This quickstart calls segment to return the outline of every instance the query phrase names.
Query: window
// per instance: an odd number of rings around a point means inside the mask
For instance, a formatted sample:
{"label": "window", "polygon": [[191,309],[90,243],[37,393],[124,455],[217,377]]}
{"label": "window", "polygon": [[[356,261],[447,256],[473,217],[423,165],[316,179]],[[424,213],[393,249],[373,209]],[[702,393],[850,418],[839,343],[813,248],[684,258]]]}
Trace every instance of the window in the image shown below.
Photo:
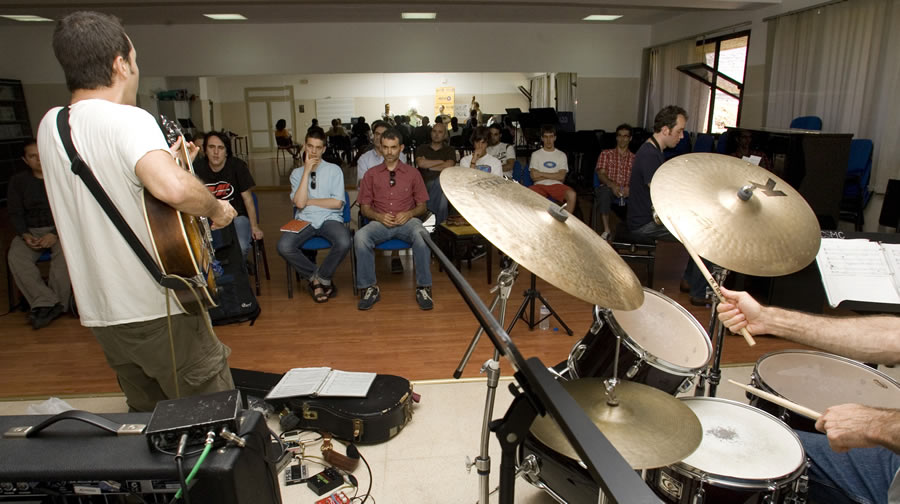
{"label": "window", "polygon": [[747,51],[750,33],[749,31],[697,42],[698,57],[703,63],[678,66],[679,70],[709,86],[710,90],[708,106],[700,123],[705,133],[720,133],[739,123],[745,75]]}

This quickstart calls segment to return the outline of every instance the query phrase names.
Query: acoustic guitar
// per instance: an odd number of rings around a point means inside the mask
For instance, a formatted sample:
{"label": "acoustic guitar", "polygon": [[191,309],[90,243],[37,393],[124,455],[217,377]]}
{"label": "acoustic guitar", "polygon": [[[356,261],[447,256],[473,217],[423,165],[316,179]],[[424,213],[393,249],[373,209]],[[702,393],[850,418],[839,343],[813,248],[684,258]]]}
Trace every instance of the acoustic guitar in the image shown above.
{"label": "acoustic guitar", "polygon": [[[154,197],[149,191],[144,190],[143,202],[145,219],[152,239],[152,252],[165,275],[183,277],[190,286],[184,283],[182,288],[175,286],[172,290],[177,303],[185,312],[195,315],[217,306],[215,297],[216,289],[214,266],[215,257],[208,218],[185,214]],[[178,125],[161,115],[161,120],[167,141],[172,146],[180,137],[183,143],[176,156],[176,162],[183,168],[194,174],[190,157],[182,131]]]}

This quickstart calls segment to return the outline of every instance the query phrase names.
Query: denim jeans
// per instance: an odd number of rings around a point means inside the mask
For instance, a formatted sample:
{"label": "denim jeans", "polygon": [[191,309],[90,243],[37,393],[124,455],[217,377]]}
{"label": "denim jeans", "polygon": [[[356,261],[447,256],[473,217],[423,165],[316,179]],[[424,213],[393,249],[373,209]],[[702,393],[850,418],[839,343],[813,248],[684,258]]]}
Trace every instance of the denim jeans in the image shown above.
{"label": "denim jeans", "polygon": [[440,181],[440,177],[437,177],[425,184],[428,191],[429,199],[427,203],[427,209],[435,215],[435,225],[439,225],[447,219],[449,212],[449,202],[443,192]]}
{"label": "denim jeans", "polygon": [[[233,221],[241,250],[242,257],[246,258],[251,245],[251,235],[252,229],[248,217],[239,215],[234,218]],[[216,230],[212,232],[212,245],[217,250],[224,245],[221,230]]]}
{"label": "denim jeans", "polygon": [[[336,269],[349,252],[351,243],[350,232],[342,222],[327,219],[319,229],[309,225],[298,233],[283,232],[277,244],[278,253],[304,278],[311,280],[321,280],[323,284],[329,285]],[[320,266],[316,265],[301,249],[302,244],[314,237],[320,237],[329,241],[332,247]]]}
{"label": "denim jeans", "polygon": [[[687,265],[683,274],[683,279],[687,281],[690,286],[690,296],[696,298],[705,298],[707,290],[708,284],[702,273],[693,260],[689,258]],[[658,224],[654,221],[651,221],[646,224],[632,231],[633,235],[643,236],[649,238],[653,238],[662,241],[677,241],[675,237],[671,234],[665,226]],[[711,270],[714,264],[704,259],[703,260],[704,264]]]}
{"label": "denim jeans", "polygon": [[430,268],[431,251],[420,234],[424,229],[421,221],[417,218],[412,218],[402,226],[392,227],[387,227],[376,221],[371,221],[356,232],[354,239],[354,246],[356,257],[356,283],[358,288],[363,289],[377,284],[375,272],[375,245],[394,238],[402,240],[412,244],[416,282],[416,286],[432,286],[432,280]]}
{"label": "denim jeans", "polygon": [[830,448],[825,434],[811,433],[799,431],[797,433],[811,462],[809,470],[809,502],[814,503],[842,504],[847,503],[874,504],[887,504],[888,490],[900,465],[900,456],[887,449],[879,447],[867,448],[856,448],[844,453],[836,453]]}

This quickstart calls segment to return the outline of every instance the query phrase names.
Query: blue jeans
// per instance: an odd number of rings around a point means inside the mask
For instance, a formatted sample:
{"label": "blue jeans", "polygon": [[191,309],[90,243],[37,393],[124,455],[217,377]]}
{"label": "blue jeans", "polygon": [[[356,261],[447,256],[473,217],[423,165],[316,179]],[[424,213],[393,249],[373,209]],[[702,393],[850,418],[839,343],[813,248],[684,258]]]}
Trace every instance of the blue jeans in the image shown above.
{"label": "blue jeans", "polygon": [[[335,271],[350,249],[351,243],[350,232],[343,223],[332,220],[326,220],[318,230],[309,225],[298,233],[283,232],[277,244],[278,253],[304,278],[315,281],[320,280],[323,285],[330,285]],[[330,251],[319,267],[305,255],[301,249],[302,244],[314,237],[320,237],[329,241],[332,246]]]}
{"label": "blue jeans", "polygon": [[[689,258],[682,278],[687,281],[690,286],[690,296],[696,298],[705,298],[707,290],[708,284],[702,273],[693,260]],[[663,241],[677,241],[675,237],[671,234],[665,226],[658,224],[654,221],[651,221],[646,224],[630,232],[633,234]],[[703,259],[704,264],[711,270],[713,266],[712,263]]]}
{"label": "blue jeans", "polygon": [[842,453],[833,452],[824,434],[797,431],[797,433],[811,462],[809,470],[809,498],[811,503],[843,504],[848,503],[873,504],[886,504],[890,485],[900,465],[900,456],[887,449],[879,447],[869,448],[858,448]]}
{"label": "blue jeans", "polygon": [[427,209],[435,215],[435,225],[439,225],[447,219],[449,212],[449,202],[443,192],[440,182],[440,176],[425,184],[428,191],[429,199],[427,203]]}
{"label": "blue jeans", "polygon": [[[252,231],[248,217],[239,215],[234,218],[233,221],[241,250],[242,257],[246,258],[251,245]],[[224,245],[221,230],[216,230],[212,232],[212,245],[217,250]]]}
{"label": "blue jeans", "polygon": [[356,256],[356,284],[360,290],[377,284],[375,272],[374,251],[375,245],[391,239],[396,238],[412,244],[415,273],[417,287],[432,286],[432,278],[430,268],[431,251],[420,234],[424,229],[421,221],[417,218],[412,218],[403,225],[389,228],[376,221],[371,221],[356,232],[354,239],[354,248]]}

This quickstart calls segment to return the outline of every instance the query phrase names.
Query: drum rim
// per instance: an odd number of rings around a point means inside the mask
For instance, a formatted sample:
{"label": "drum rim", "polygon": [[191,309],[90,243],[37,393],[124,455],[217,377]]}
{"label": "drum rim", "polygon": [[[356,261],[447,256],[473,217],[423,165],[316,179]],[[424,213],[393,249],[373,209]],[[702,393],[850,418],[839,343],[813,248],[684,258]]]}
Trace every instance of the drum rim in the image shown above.
{"label": "drum rim", "polygon": [[794,349],[786,349],[769,352],[759,358],[753,368],[752,375],[759,380],[759,384],[764,386],[767,390],[772,392],[784,398],[782,394],[777,392],[768,385],[760,374],[759,369],[760,364],[766,359],[781,354],[803,354],[818,355],[838,361],[842,361],[874,374],[890,383],[900,390],[900,382],[882,372],[877,369],[872,368],[859,361],[838,355],[826,352],[814,350]]}
{"label": "drum rim", "polygon": [[747,489],[757,490],[766,489],[773,485],[777,488],[781,488],[794,481],[807,470],[808,458],[802,443],[796,432],[783,421],[763,410],[737,401],[716,397],[707,397],[687,396],[678,398],[683,401],[692,400],[701,400],[718,402],[740,406],[761,414],[774,420],[792,435],[801,451],[801,462],[795,470],[779,478],[757,479],[749,479],[705,472],[682,461],[658,469],[668,468],[682,475],[706,482],[711,485],[724,488]]}
{"label": "drum rim", "polygon": [[[606,309],[610,316],[606,321],[622,336],[622,340],[629,350],[648,364],[662,371],[680,376],[690,377],[695,376],[703,369],[708,366],[713,354],[711,340],[706,330],[690,312],[671,298],[660,292],[648,287],[643,287],[644,293],[656,296],[667,302],[687,317],[688,321],[698,329],[706,344],[707,358],[703,364],[698,367],[691,368],[677,365],[648,352],[642,347],[624,330],[616,319],[612,309]],[[601,308],[595,305],[594,312],[596,316]]]}

